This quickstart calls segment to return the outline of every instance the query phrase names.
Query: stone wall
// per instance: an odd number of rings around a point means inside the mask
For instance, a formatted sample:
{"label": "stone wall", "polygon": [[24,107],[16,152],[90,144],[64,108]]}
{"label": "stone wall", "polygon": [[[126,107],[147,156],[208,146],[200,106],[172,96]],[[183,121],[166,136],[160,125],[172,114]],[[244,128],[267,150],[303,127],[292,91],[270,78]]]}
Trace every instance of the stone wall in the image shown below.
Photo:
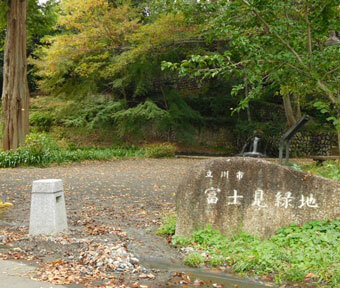
{"label": "stone wall", "polygon": [[181,142],[185,140],[193,145],[201,145],[227,147],[234,147],[234,137],[231,128],[228,127],[210,128],[205,127],[201,128],[197,128],[195,133],[192,133],[192,136],[186,137],[189,139],[183,139],[183,137],[173,130],[166,132],[165,131],[161,132],[155,127],[151,125],[146,125],[143,129],[143,134],[145,138],[150,139],[162,141]]}
{"label": "stone wall", "polygon": [[197,134],[193,139],[197,144],[202,145],[216,146],[225,147],[232,147],[234,146],[233,141],[234,136],[232,135],[231,130],[232,129],[223,127],[221,128],[214,128],[216,129],[206,128],[200,129]]}
{"label": "stone wall", "polygon": [[[292,139],[290,145],[290,152],[292,157],[298,157],[322,155],[331,155],[337,150],[333,148],[337,146],[337,137],[335,133],[331,132],[322,132],[312,133],[308,131],[303,131],[297,133]],[[244,143],[242,145],[236,144],[237,142],[232,133],[232,128],[227,128],[211,129],[205,128],[200,131],[194,139],[197,144],[204,145],[233,147],[235,152],[236,151],[240,152]],[[271,156],[278,156],[280,137],[274,137],[267,146],[274,146],[272,147],[268,147],[268,151],[265,151]],[[264,152],[263,150],[258,152]]]}
{"label": "stone wall", "polygon": [[331,155],[333,147],[337,145],[337,139],[336,134],[331,132],[313,133],[306,131],[302,131],[304,132],[299,132],[293,137],[291,142],[290,149],[292,156],[299,156],[326,155]]}
{"label": "stone wall", "polygon": [[[290,146],[290,153],[291,157],[298,157],[322,155],[332,155],[335,147],[337,147],[337,135],[333,132],[319,132],[313,133],[303,130],[299,132],[292,138]],[[226,147],[233,148],[234,151],[241,152],[244,142],[233,135],[233,128],[229,127],[210,128],[204,127],[196,130],[196,134],[186,141],[193,145],[202,145]],[[164,132],[160,132],[154,127],[150,126],[145,127],[143,134],[146,138],[164,141],[180,142],[184,140],[175,131],[171,131],[168,133]],[[268,137],[266,144],[267,148],[266,151],[258,151],[261,152],[265,152],[270,156],[278,156],[280,139],[281,135],[279,136]],[[264,136],[261,141],[265,141]]]}

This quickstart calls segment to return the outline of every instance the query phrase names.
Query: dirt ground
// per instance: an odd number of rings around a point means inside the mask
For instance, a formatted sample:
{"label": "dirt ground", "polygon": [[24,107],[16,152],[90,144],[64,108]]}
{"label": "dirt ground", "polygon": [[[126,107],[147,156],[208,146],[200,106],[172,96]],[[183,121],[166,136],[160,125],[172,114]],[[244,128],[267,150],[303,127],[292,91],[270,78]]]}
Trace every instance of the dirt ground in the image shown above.
{"label": "dirt ground", "polygon": [[[161,216],[175,210],[175,192],[182,176],[188,168],[199,160],[185,159],[138,159],[132,160],[101,162],[93,162],[45,168],[0,169],[0,199],[15,204],[0,215],[0,252],[0,259],[11,259],[29,260],[40,268],[33,278],[51,281],[56,284],[70,284],[78,283],[92,287],[107,287],[102,285],[112,283],[137,287],[152,283],[152,288],[157,283],[164,285],[169,279],[169,273],[164,273],[155,267],[165,266],[174,268],[180,265],[178,251],[169,247],[165,238],[155,235],[155,231],[159,225]],[[53,237],[30,237],[28,233],[32,181],[40,179],[63,179],[69,229],[69,233]],[[85,271],[83,266],[90,267],[91,271]]]}

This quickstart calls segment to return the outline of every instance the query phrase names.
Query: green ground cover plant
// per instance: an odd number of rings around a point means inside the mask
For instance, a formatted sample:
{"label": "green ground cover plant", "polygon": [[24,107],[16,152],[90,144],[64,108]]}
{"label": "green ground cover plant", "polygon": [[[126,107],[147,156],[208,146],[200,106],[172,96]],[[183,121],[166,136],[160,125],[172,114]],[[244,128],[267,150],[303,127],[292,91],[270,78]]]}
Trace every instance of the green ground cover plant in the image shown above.
{"label": "green ground cover plant", "polygon": [[335,180],[340,181],[340,175],[339,164],[335,161],[324,161],[321,166],[316,164],[310,165],[308,165],[301,167],[304,171],[309,171],[315,174],[319,175],[323,177],[328,178]]}
{"label": "green ground cover plant", "polygon": [[47,134],[37,134],[33,133],[28,135],[26,139],[25,145],[13,152],[13,151],[0,152],[0,168],[13,168],[19,166],[34,166],[43,167],[53,163],[61,164],[62,163],[79,162],[87,160],[109,160],[119,158],[124,158],[147,157],[145,149],[143,147],[129,146],[103,148],[99,147],[76,147],[71,145],[66,149],[60,148],[52,137]]}
{"label": "green ground cover plant", "polygon": [[145,146],[145,152],[147,157],[154,158],[163,158],[174,157],[175,155],[175,151],[176,149],[174,145],[170,143],[155,143],[157,144],[152,144]]}
{"label": "green ground cover plant", "polygon": [[176,215],[174,214],[170,214],[168,215],[164,215],[166,216],[162,217],[162,224],[156,233],[159,235],[173,235],[175,234],[176,224]]}
{"label": "green ground cover plant", "polygon": [[[243,232],[237,234],[229,238],[210,227],[196,231],[190,237],[172,236],[172,245],[177,247],[190,246],[195,249],[184,257],[184,263],[197,268],[201,264],[212,266],[227,266],[237,273],[268,276],[274,279],[277,285],[286,281],[309,282],[317,283],[320,287],[339,287],[340,283],[340,218],[333,221],[328,220],[307,222],[303,225],[297,225],[293,223],[287,227],[281,228],[269,239],[263,240]],[[175,227],[174,223],[165,218],[164,227],[170,224]]]}

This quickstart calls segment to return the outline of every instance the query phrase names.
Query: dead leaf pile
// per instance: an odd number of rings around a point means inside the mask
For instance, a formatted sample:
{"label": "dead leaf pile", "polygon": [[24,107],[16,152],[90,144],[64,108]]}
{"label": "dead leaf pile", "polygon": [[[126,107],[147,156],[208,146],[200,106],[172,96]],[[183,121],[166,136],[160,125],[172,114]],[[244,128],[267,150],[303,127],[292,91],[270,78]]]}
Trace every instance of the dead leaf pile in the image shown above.
{"label": "dead leaf pile", "polygon": [[28,231],[27,232],[27,228],[17,228],[14,230],[0,230],[0,240],[2,244],[9,244],[17,241],[23,238]]}
{"label": "dead leaf pile", "polygon": [[118,236],[125,237],[127,236],[126,232],[124,232],[121,230],[110,226],[104,225],[99,225],[93,224],[91,225],[84,225],[90,235],[96,235],[113,234],[117,234]]}
{"label": "dead leaf pile", "polygon": [[[31,277],[32,279],[46,281],[56,284],[61,284],[66,285],[74,283],[75,284],[86,284],[86,287],[128,287],[123,284],[111,285],[115,280],[111,273],[114,272],[128,272],[135,273],[140,271],[139,260],[132,254],[128,252],[126,248],[120,245],[105,245],[97,243],[94,243],[82,249],[78,260],[59,260],[42,265],[39,269],[35,271],[35,275]],[[104,280],[108,283],[98,286],[94,286],[88,283]]]}
{"label": "dead leaf pile", "polygon": [[55,284],[61,284],[65,285],[72,284],[83,284],[101,280],[104,279],[112,279],[113,277],[102,272],[97,269],[93,269],[93,266],[88,267],[82,266],[79,262],[72,260],[62,261],[64,260],[58,260],[53,262],[42,265],[39,269],[35,271],[35,275],[30,278],[38,281],[46,281]]}
{"label": "dead leaf pile", "polygon": [[0,253],[0,259],[3,260],[25,260],[29,261],[38,259],[39,258],[35,256],[30,253],[23,251],[17,251],[13,250],[15,251],[11,251],[4,253]]}
{"label": "dead leaf pile", "polygon": [[92,219],[87,213],[86,215],[86,219],[84,220],[79,220],[74,223],[76,226],[80,225],[85,227],[87,232],[91,235],[95,236],[100,235],[111,234],[115,234],[121,237],[127,237],[127,233],[118,228],[102,224],[102,225],[97,224],[94,219]]}
{"label": "dead leaf pile", "polygon": [[80,254],[79,261],[84,265],[89,266],[100,269],[102,271],[128,272],[136,273],[141,270],[141,266],[139,266],[139,261],[133,254],[129,253],[125,247],[121,245],[107,245],[96,243],[88,246],[83,249]]}

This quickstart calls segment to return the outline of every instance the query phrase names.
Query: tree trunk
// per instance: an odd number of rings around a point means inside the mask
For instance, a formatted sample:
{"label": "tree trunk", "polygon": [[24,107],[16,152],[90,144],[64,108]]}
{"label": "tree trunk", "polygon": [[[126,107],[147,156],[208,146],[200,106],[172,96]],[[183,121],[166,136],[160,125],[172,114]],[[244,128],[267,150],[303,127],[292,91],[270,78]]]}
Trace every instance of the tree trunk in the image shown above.
{"label": "tree trunk", "polygon": [[15,150],[24,143],[26,134],[29,132],[29,92],[27,78],[26,34],[26,0],[10,0],[9,5],[9,10],[7,18],[7,30],[5,46],[4,61],[3,86],[2,100],[4,123],[3,146],[4,150]]}
{"label": "tree trunk", "polygon": [[287,126],[290,127],[294,125],[297,121],[294,114],[294,110],[293,110],[289,94],[288,96],[283,96],[283,101],[285,113],[287,121]]}
{"label": "tree trunk", "polygon": [[[251,103],[248,103],[246,110],[247,108],[247,118],[248,122],[252,122],[251,115],[250,106],[249,104]],[[249,88],[248,83],[246,78],[245,83],[245,97],[246,99],[249,95]]]}

